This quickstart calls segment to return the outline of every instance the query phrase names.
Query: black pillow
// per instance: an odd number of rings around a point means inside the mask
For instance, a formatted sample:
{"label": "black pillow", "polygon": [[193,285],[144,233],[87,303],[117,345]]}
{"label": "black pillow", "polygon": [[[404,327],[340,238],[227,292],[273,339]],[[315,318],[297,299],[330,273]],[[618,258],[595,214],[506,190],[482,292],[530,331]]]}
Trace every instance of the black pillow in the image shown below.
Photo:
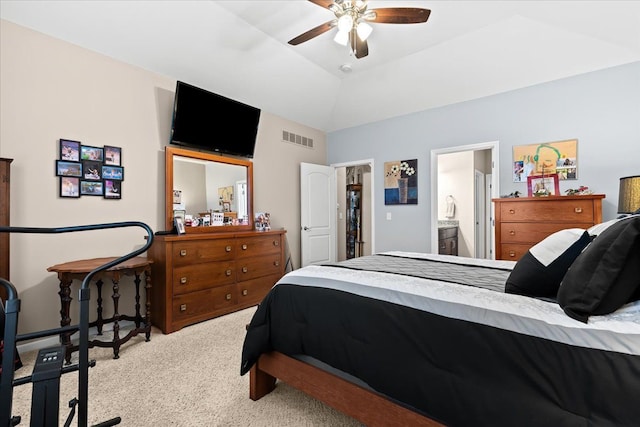
{"label": "black pillow", "polygon": [[562,280],[571,265],[581,252],[592,240],[587,230],[576,228],[557,231],[528,250],[518,261],[507,279],[504,292],[534,297],[542,297],[555,298]]}
{"label": "black pillow", "polygon": [[633,216],[616,222],[601,233],[593,241],[574,262],[565,276],[558,291],[558,302],[567,315],[586,324],[590,315],[601,315],[613,312],[625,304],[640,298],[640,217]]}

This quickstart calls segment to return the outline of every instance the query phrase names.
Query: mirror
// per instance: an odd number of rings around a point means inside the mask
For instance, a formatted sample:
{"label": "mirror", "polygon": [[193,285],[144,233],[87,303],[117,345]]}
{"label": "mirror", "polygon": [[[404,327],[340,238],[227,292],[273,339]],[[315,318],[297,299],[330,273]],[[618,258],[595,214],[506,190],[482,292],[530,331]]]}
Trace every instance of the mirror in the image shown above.
{"label": "mirror", "polygon": [[252,162],[248,160],[224,157],[213,154],[167,146],[165,150],[165,201],[166,221],[165,226],[167,230],[173,229],[174,218],[178,216],[185,219],[186,233],[205,233],[225,231],[253,230],[252,187]]}

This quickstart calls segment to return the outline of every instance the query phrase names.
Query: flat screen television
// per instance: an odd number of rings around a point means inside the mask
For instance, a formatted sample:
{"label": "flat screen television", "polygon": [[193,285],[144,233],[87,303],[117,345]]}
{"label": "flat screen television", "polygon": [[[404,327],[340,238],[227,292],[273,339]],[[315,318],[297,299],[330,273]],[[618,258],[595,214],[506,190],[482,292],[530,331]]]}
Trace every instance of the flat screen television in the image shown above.
{"label": "flat screen television", "polygon": [[249,158],[253,158],[261,110],[257,108],[206,90],[178,81],[176,85],[170,143],[176,145],[197,149]]}

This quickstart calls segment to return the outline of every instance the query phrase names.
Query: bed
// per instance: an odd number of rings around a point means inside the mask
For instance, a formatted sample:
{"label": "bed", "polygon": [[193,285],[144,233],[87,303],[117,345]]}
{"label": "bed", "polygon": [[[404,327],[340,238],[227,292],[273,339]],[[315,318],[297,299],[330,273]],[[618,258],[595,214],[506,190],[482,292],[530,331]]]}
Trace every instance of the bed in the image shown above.
{"label": "bed", "polygon": [[[277,378],[369,425],[534,426],[637,426],[640,419],[640,327],[640,225],[640,218],[596,230],[560,234],[538,245],[547,251],[531,249],[528,261],[499,261],[407,252],[387,252],[331,264],[304,267],[286,274],[262,301],[249,324],[242,351],[241,375],[251,372],[250,397],[256,401],[274,388]],[[546,268],[544,281],[531,275],[531,265]],[[553,297],[548,296],[548,284],[556,280],[558,286]],[[532,286],[545,289],[538,296]],[[543,243],[553,246],[553,257]]]}

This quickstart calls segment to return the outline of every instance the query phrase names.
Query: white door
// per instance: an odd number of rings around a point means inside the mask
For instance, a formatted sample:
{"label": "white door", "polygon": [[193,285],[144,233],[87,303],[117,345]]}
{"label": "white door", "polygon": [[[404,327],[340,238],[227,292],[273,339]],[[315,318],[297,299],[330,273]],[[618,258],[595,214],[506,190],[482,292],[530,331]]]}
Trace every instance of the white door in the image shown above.
{"label": "white door", "polygon": [[336,261],[335,231],[336,223],[336,202],[335,171],[333,167],[305,163],[301,163],[301,251],[302,267],[312,264]]}

